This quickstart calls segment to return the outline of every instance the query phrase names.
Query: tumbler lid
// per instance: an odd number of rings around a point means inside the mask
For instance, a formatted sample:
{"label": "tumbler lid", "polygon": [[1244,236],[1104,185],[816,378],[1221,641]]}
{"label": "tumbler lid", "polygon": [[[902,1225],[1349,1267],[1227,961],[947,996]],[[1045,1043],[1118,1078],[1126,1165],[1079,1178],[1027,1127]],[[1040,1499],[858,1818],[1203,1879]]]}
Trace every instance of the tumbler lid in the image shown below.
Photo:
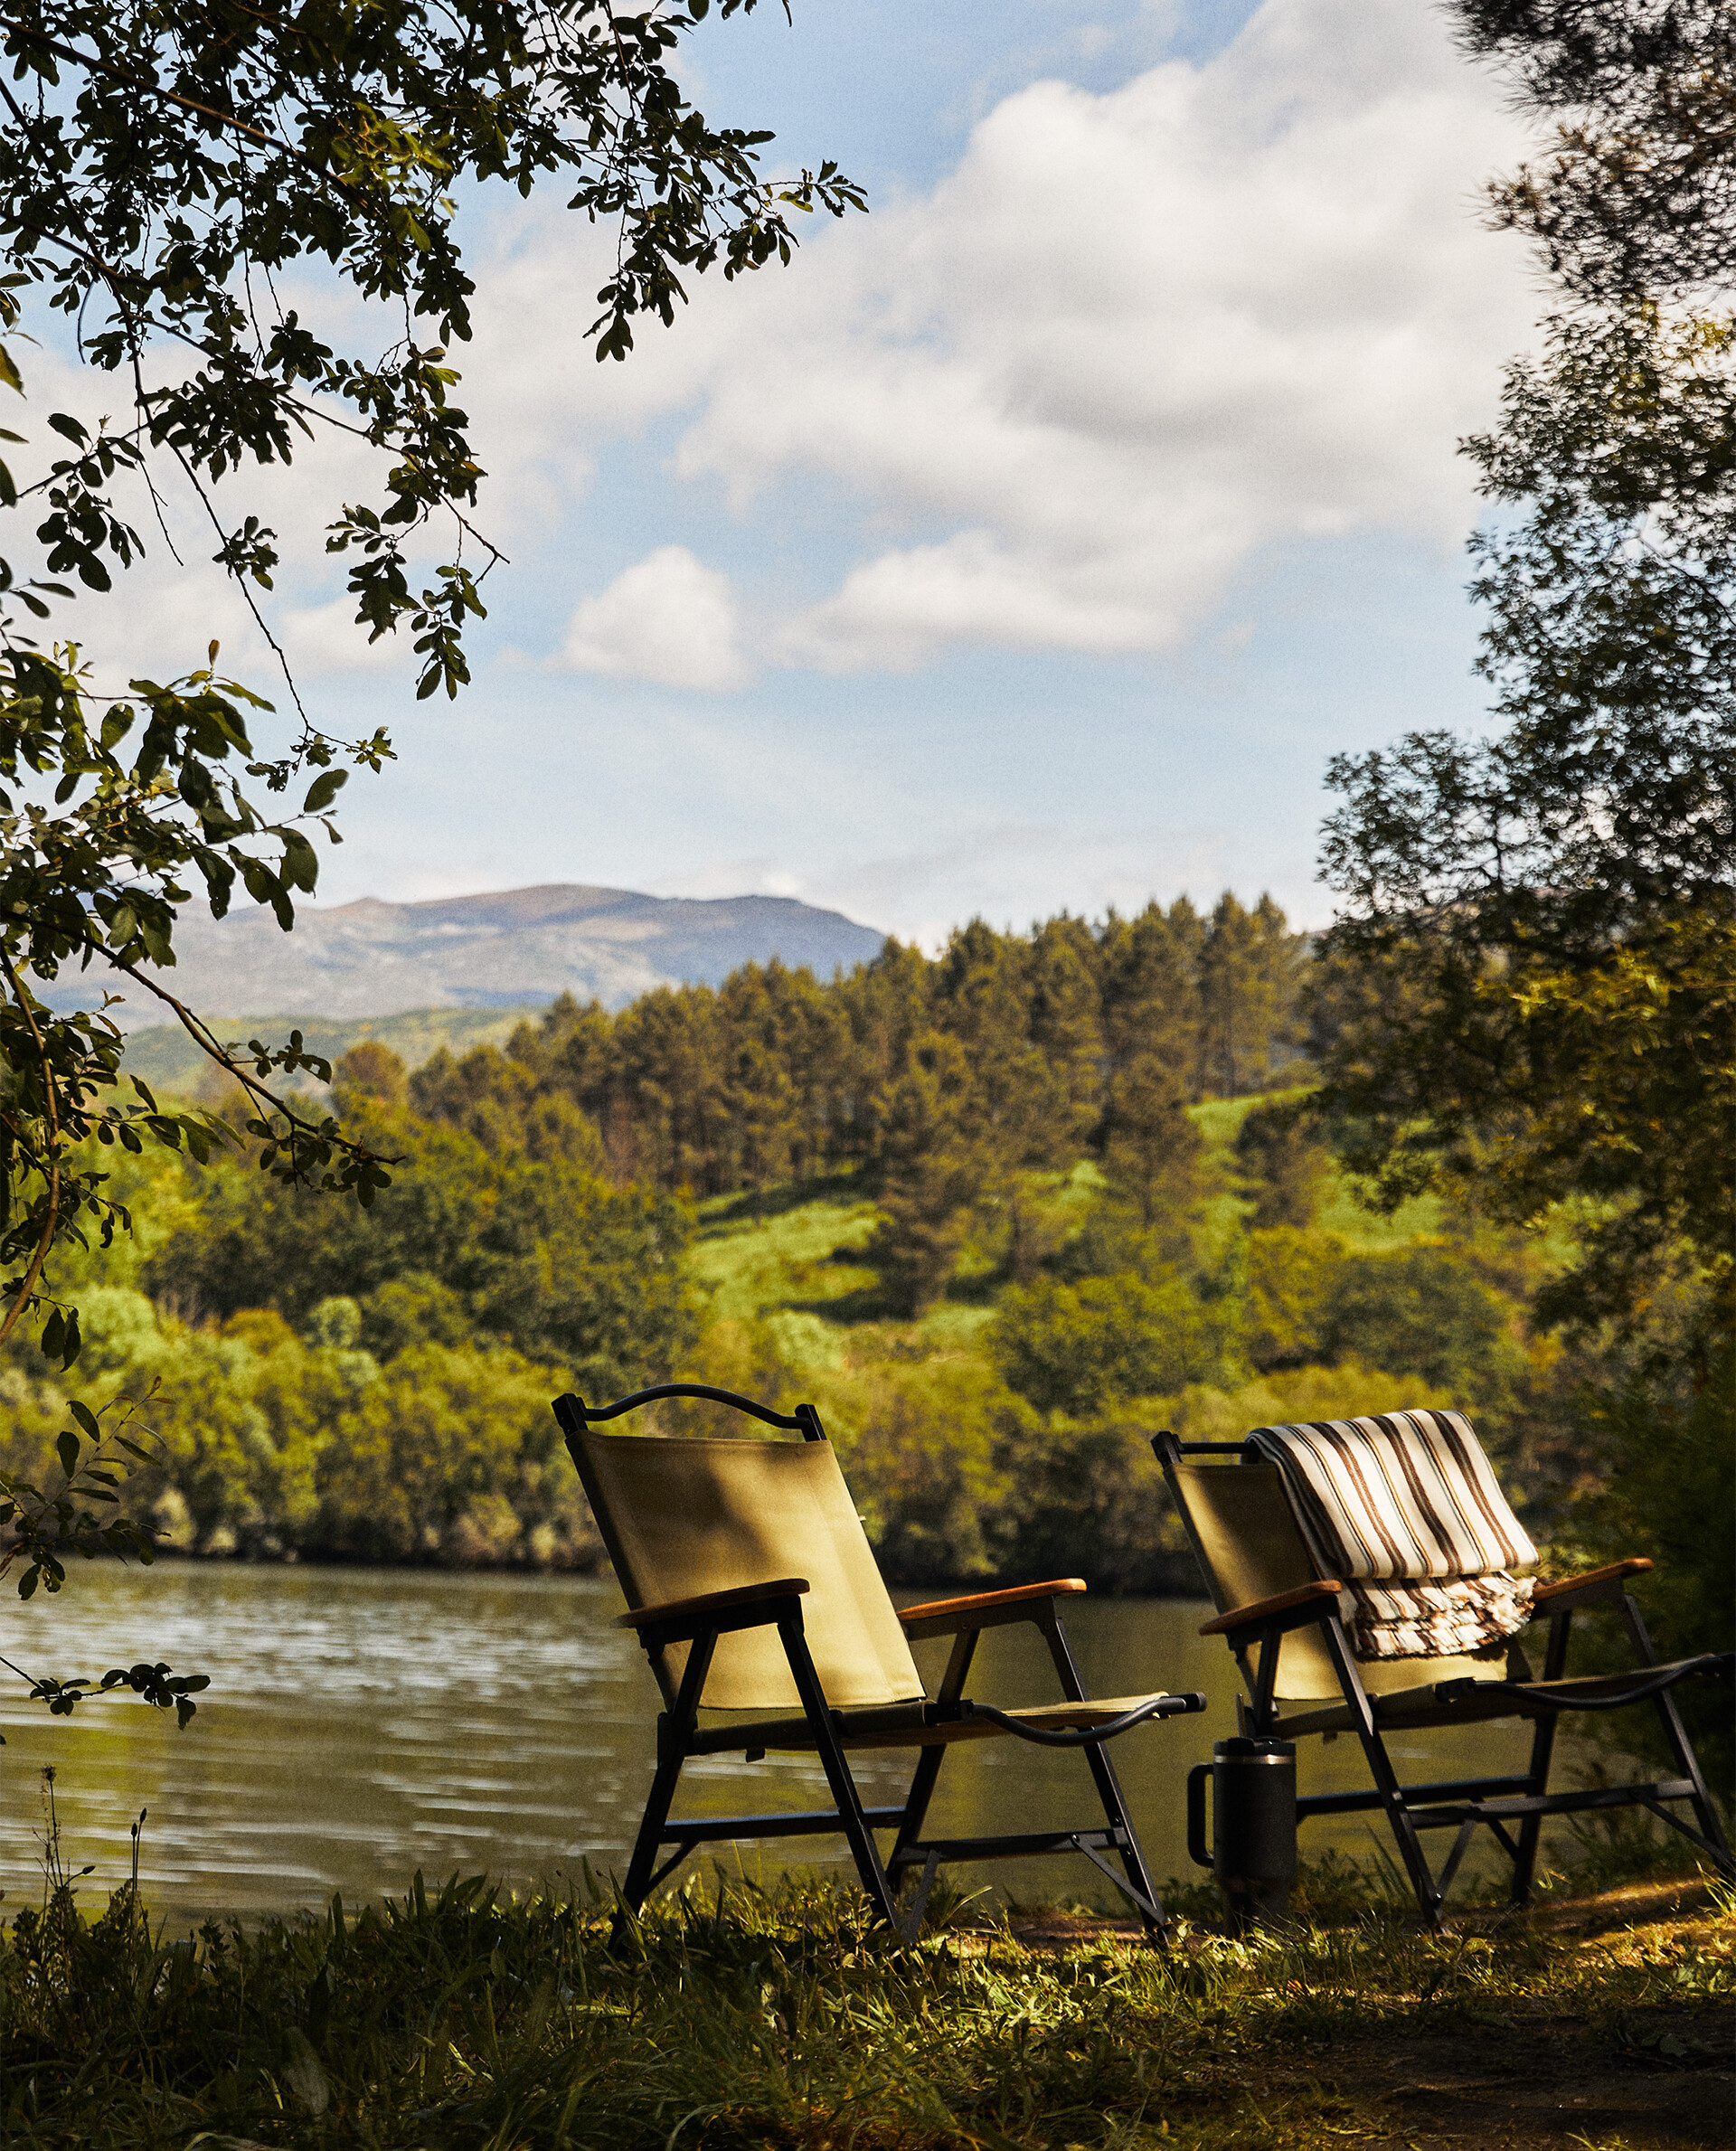
{"label": "tumbler lid", "polygon": [[1237,1736],[1213,1743],[1213,1760],[1234,1763],[1262,1763],[1274,1764],[1295,1760],[1296,1750],[1294,1743],[1276,1739]]}

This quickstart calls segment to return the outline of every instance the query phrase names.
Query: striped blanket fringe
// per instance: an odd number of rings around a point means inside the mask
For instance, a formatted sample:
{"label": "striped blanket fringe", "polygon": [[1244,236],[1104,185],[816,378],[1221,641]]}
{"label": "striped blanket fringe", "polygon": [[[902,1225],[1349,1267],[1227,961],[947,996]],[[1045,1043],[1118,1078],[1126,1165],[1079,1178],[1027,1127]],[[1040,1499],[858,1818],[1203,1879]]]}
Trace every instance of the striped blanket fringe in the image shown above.
{"label": "striped blanket fringe", "polygon": [[1469,1421],[1458,1411],[1408,1410],[1363,1419],[1266,1426],[1252,1430],[1249,1445],[1281,1474],[1300,1531],[1319,1575],[1339,1579],[1347,1588],[1346,1621],[1354,1656],[1367,1661],[1491,1654],[1529,1622],[1533,1585],[1507,1572],[1536,1561],[1536,1550],[1506,1503]]}

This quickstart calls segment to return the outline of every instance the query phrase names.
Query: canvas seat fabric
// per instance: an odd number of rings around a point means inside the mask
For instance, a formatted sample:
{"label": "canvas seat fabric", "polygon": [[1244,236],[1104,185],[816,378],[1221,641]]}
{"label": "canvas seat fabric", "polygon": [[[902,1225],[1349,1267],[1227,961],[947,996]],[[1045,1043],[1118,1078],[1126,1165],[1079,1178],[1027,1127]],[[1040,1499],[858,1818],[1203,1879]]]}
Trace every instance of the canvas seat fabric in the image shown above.
{"label": "canvas seat fabric", "polygon": [[[835,1709],[872,1708],[925,1699],[924,1684],[829,1443],[684,1437],[632,1438],[586,1429],[569,1438],[622,1590],[632,1607],[658,1604],[784,1575],[801,1574],[811,1581],[802,1609],[807,1645],[828,1702]],[[717,1644],[701,1702],[707,1710],[799,1712],[801,1705],[776,1629],[758,1628],[723,1636]],[[659,1675],[671,1699],[686,1665],[688,1645],[669,1644],[659,1656]]]}

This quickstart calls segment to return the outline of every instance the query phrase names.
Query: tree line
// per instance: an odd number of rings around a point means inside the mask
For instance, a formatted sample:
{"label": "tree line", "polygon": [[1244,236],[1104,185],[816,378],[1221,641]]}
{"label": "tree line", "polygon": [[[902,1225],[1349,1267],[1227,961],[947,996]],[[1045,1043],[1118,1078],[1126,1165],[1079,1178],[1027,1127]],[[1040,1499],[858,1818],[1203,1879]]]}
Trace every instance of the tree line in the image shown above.
{"label": "tree line", "polygon": [[942,1290],[967,1231],[988,1231],[1013,1277],[1028,1281],[1043,1252],[1033,1195],[1041,1180],[1093,1154],[1135,1198],[1147,1224],[1188,1194],[1199,1140],[1185,1116],[1189,1102],[1263,1090],[1299,1071],[1307,943],[1269,895],[1250,909],[1227,892],[1207,915],[1186,900],[1092,924],[1063,914],[1019,935],[972,920],[934,958],[892,940],[876,960],[827,982],[775,962],[741,967],[720,986],[657,989],[616,1014],[564,996],[499,1049],[438,1054],[410,1079],[409,1096],[419,1113],[493,1141],[565,1103],[595,1125],[611,1178],[701,1197],[743,1190],[757,1208],[776,1184],[860,1170],[884,1213],[875,1256],[896,1310],[914,1315]]}

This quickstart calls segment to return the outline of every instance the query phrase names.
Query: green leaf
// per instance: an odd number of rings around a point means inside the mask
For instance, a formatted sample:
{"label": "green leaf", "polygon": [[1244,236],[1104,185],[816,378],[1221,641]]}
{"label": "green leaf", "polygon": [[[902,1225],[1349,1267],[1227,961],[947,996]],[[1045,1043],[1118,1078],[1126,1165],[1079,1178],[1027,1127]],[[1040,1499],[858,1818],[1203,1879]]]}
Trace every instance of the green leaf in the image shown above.
{"label": "green leaf", "polygon": [[71,1416],[90,1439],[95,1440],[99,1439],[99,1427],[95,1416],[85,1404],[74,1399],[69,1402],[68,1409]]}
{"label": "green leaf", "polygon": [[75,1475],[81,1446],[78,1435],[68,1429],[57,1438],[56,1449],[63,1472],[70,1480]]}
{"label": "green leaf", "polygon": [[348,770],[328,769],[316,778],[307,792],[302,810],[306,813],[315,813],[326,807],[348,780]]}

